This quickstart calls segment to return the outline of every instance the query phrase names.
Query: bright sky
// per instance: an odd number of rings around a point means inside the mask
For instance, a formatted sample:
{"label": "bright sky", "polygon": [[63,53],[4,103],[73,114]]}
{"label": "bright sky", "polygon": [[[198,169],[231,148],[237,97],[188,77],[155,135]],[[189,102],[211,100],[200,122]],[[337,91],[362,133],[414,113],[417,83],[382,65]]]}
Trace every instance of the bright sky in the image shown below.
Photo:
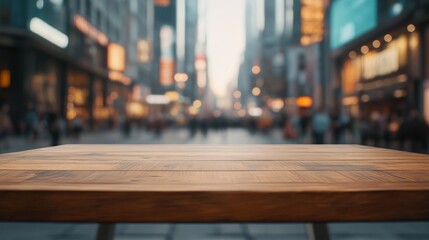
{"label": "bright sky", "polygon": [[241,59],[241,55],[244,50],[245,44],[245,0],[207,0],[207,44],[208,64],[210,87],[216,96],[221,98],[227,95],[227,86],[232,81],[236,84]]}

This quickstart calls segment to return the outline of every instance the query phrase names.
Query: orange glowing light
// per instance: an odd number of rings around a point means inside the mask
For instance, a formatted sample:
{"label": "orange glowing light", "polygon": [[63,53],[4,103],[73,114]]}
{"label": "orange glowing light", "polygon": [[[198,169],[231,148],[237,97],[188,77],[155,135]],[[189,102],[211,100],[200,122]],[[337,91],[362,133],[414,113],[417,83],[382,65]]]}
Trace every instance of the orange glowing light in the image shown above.
{"label": "orange glowing light", "polygon": [[416,29],[415,25],[411,24],[410,23],[407,27],[408,32],[414,32]]}
{"label": "orange glowing light", "polygon": [[381,42],[378,40],[374,40],[372,44],[374,48],[379,48],[381,46]]}
{"label": "orange glowing light", "polygon": [[323,0],[301,0],[301,8],[300,12],[301,20],[301,36],[300,43],[304,46],[319,42],[323,39],[324,29],[324,20],[325,18]]}
{"label": "orange glowing light", "polygon": [[252,94],[255,96],[259,96],[261,92],[261,89],[257,87],[254,87],[252,90]]}
{"label": "orange glowing light", "polygon": [[174,78],[175,66],[175,62],[172,60],[165,58],[161,58],[160,63],[160,84],[163,86],[168,86],[173,84]]}
{"label": "orange glowing light", "polygon": [[388,34],[387,33],[384,37],[384,40],[387,42],[391,42],[393,38],[392,35]]}
{"label": "orange glowing light", "polygon": [[161,7],[168,7],[170,4],[170,0],[155,0],[155,5]]}
{"label": "orange glowing light", "polygon": [[313,102],[312,98],[307,96],[301,96],[296,99],[296,105],[299,107],[304,108],[308,108],[312,106]]}
{"label": "orange glowing light", "polygon": [[188,79],[188,75],[185,73],[176,73],[174,76],[174,80],[177,82],[186,82]]}
{"label": "orange glowing light", "polygon": [[0,88],[8,88],[10,86],[11,82],[10,71],[7,69],[5,69],[0,71]]}
{"label": "orange glowing light", "polygon": [[120,71],[124,71],[125,69],[125,51],[124,47],[116,43],[110,43],[108,46],[108,66],[111,70]]}
{"label": "orange glowing light", "polygon": [[369,51],[369,47],[365,45],[364,44],[361,48],[361,53],[363,54],[367,54]]}
{"label": "orange glowing light", "polygon": [[252,73],[255,74],[255,75],[260,73],[261,72],[261,68],[257,65],[256,65],[252,67]]}

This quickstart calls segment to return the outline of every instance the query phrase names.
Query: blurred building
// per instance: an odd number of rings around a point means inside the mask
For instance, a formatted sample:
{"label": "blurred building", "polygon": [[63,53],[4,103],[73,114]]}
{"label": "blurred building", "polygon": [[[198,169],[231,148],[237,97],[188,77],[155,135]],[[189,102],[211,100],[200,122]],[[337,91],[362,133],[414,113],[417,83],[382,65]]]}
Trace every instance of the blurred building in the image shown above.
{"label": "blurred building", "polygon": [[196,99],[197,90],[197,86],[196,77],[197,77],[195,65],[196,57],[197,31],[198,23],[198,6],[199,0],[185,0],[185,45],[183,49],[184,56],[183,59],[183,63],[178,70],[178,72],[183,72],[188,75],[188,79],[184,88],[183,95],[187,97],[192,101]]}
{"label": "blurred building", "polygon": [[143,1],[135,0],[127,0],[128,7],[128,12],[125,19],[124,31],[124,35],[126,39],[126,69],[125,73],[133,80],[132,93],[128,100],[126,109],[128,118],[137,119],[146,118],[148,114],[148,107],[145,101],[145,99],[150,92],[150,85],[153,80],[153,44],[154,30],[153,26],[154,22],[154,4],[153,0],[147,0]]}
{"label": "blurred building", "polygon": [[264,0],[264,28],[262,34],[261,64],[261,78],[263,82],[263,87],[260,87],[262,91],[260,95],[262,99],[267,98],[284,98],[285,94],[285,75],[284,77],[285,69],[284,32],[285,10],[285,0]]}
{"label": "blurred building", "polygon": [[[290,0],[286,0],[285,34],[286,42],[286,86],[286,104],[288,109],[292,110],[296,108],[307,108],[311,107],[315,109],[327,107],[326,101],[327,95],[325,91],[329,82],[329,77],[325,76],[325,71],[329,71],[329,66],[325,65],[329,56],[329,49],[325,49],[327,32],[324,24],[326,20],[325,14],[329,1],[325,0],[314,0],[308,1]],[[302,99],[307,99],[304,104],[300,103]]]}
{"label": "blurred building", "polygon": [[330,47],[332,51],[333,63],[333,78],[335,82],[332,92],[338,108],[345,107],[356,116],[368,116],[372,112],[378,112],[387,117],[394,115],[404,117],[409,110],[414,108],[426,114],[429,120],[429,108],[428,104],[429,94],[427,81],[428,77],[428,72],[426,67],[428,59],[427,44],[429,40],[428,29],[428,1],[381,0],[377,1],[371,0],[358,1],[351,4],[346,0],[333,0],[330,10]]}
{"label": "blurred building", "polygon": [[152,94],[163,94],[168,91],[175,91],[175,85],[174,76],[176,72],[176,18],[176,0],[155,0],[154,42],[153,46],[154,48],[154,59],[153,77],[150,88]]}
{"label": "blurred building", "polygon": [[[104,127],[108,122],[112,123],[125,113],[125,107],[133,80],[139,80],[141,75],[146,75],[144,69],[135,66],[135,56],[126,56],[135,52],[136,45],[134,41],[147,38],[150,26],[144,24],[149,17],[151,5],[138,3],[139,16],[128,14],[132,7],[119,0],[78,0],[74,1],[50,0],[27,1],[23,0],[0,0],[0,50],[2,57],[0,61],[0,97],[2,102],[10,105],[12,117],[17,129],[22,125],[28,104],[33,103],[38,109],[40,114],[54,108],[62,117],[70,121],[79,117],[91,128]],[[128,23],[133,34],[128,39],[123,27],[128,28]],[[139,29],[140,33],[136,33],[135,28]],[[131,5],[137,2],[129,1]],[[128,50],[127,45],[133,48]],[[135,21],[132,17],[138,17]]]}
{"label": "blurred building", "polygon": [[245,109],[251,101],[256,103],[257,96],[252,95],[252,89],[255,87],[263,88],[263,80],[261,76],[261,39],[262,25],[264,20],[263,17],[264,6],[263,8],[264,0],[250,0],[245,2],[246,6],[245,17],[246,42],[245,51],[242,57],[242,61],[240,66],[237,89],[241,93],[240,102]]}

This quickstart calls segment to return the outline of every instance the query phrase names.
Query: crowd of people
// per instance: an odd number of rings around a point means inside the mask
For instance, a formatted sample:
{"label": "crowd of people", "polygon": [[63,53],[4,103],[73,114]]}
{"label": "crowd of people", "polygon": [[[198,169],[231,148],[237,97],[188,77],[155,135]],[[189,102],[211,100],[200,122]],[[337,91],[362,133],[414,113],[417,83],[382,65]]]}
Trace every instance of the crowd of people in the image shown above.
{"label": "crowd of people", "polygon": [[21,122],[13,122],[13,121],[10,115],[10,108],[6,103],[0,107],[0,149],[8,149],[10,146],[10,137],[13,135],[18,135],[26,138],[29,142],[34,144],[43,138],[49,138],[50,144],[51,146],[55,146],[61,144],[61,136],[70,135],[78,140],[79,136],[83,129],[83,121],[81,118],[77,117],[70,122],[70,126],[68,126],[66,120],[62,118],[58,111],[53,107],[40,108],[30,102],[27,104],[25,113]]}
{"label": "crowd of people", "polygon": [[287,116],[283,127],[284,137],[299,143],[312,143],[316,144],[331,143],[337,144],[346,143],[356,143],[378,147],[382,147],[417,152],[428,152],[429,146],[429,127],[427,123],[417,110],[410,110],[407,114],[403,115],[393,114],[389,115],[381,113],[377,111],[373,111],[368,114],[364,114],[359,118],[354,118],[345,113],[339,113],[335,112],[330,114],[322,109],[320,109],[311,114],[302,115],[294,114]]}
{"label": "crowd of people", "polygon": [[429,146],[428,143],[429,127],[424,118],[420,115],[418,111],[413,109],[405,116],[395,115],[388,115],[375,111],[371,112],[369,116],[360,118],[360,143],[380,147],[386,147],[416,152],[427,152]]}
{"label": "crowd of people", "polygon": [[[427,123],[417,110],[411,110],[406,114],[387,114],[377,111],[373,111],[362,115],[358,118],[353,117],[344,111],[336,112],[328,112],[322,108],[312,111],[308,109],[295,111],[283,116],[278,114],[274,117],[270,111],[264,111],[259,117],[229,118],[222,114],[215,114],[202,116],[189,116],[181,126],[187,126],[191,139],[200,131],[204,137],[211,130],[224,130],[229,127],[245,127],[253,134],[259,132],[263,134],[269,134],[273,131],[281,130],[284,138],[292,143],[311,143],[318,144],[331,143],[335,144],[354,143],[417,152],[428,153],[429,127]],[[59,145],[62,136],[68,135],[78,140],[85,124],[81,118],[77,117],[68,122],[63,119],[54,108],[40,109],[29,103],[22,123],[19,124],[21,135],[25,136],[30,141],[36,142],[40,138],[48,135],[52,146]],[[0,110],[0,149],[9,147],[8,137],[16,132],[9,113],[9,105],[1,105]],[[160,116],[153,116],[138,126],[145,126],[148,131],[160,136],[165,128],[177,125]],[[129,137],[135,123],[127,118],[121,126],[124,136]]]}

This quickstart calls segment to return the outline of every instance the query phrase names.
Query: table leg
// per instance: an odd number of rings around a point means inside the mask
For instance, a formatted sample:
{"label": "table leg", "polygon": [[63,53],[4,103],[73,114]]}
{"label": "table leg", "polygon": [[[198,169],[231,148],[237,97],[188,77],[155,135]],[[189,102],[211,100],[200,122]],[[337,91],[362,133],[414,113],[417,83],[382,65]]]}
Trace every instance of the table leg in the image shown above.
{"label": "table leg", "polygon": [[309,224],[306,224],[306,228],[308,240],[328,240],[330,239],[328,227],[326,223],[313,223]]}
{"label": "table leg", "polygon": [[115,231],[115,225],[113,222],[112,224],[100,223],[98,227],[97,235],[96,240],[112,240],[114,239]]}

